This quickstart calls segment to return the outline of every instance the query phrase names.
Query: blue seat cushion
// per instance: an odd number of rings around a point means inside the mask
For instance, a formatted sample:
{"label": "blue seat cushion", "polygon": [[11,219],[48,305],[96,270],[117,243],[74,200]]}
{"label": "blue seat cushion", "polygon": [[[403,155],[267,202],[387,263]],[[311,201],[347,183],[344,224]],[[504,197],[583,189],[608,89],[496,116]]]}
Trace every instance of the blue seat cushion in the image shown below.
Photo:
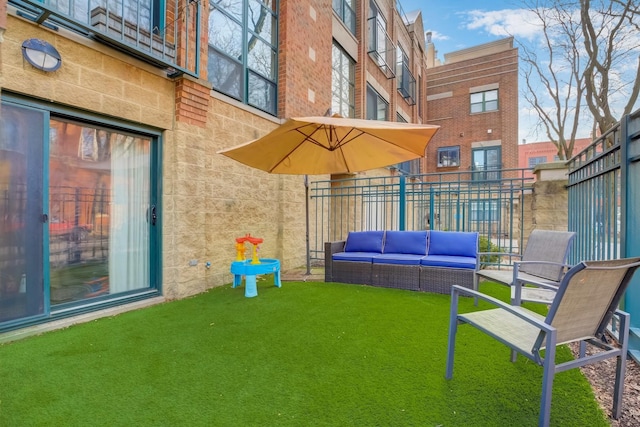
{"label": "blue seat cushion", "polygon": [[406,254],[427,255],[427,230],[422,231],[386,231],[384,244],[383,253]]}
{"label": "blue seat cushion", "polygon": [[345,261],[366,262],[371,263],[373,258],[381,254],[380,253],[372,252],[340,252],[332,255],[333,261]]}
{"label": "blue seat cushion", "polygon": [[384,231],[362,231],[360,232],[349,232],[346,241],[344,252],[369,252],[382,253]]}
{"label": "blue seat cushion", "polygon": [[420,264],[424,266],[457,268],[474,269],[476,268],[476,257],[457,256],[439,255],[428,255],[428,256],[421,258]]}
{"label": "blue seat cushion", "polygon": [[430,231],[429,238],[429,242],[428,255],[441,255],[465,257],[476,257],[478,252],[478,232],[434,231]]}
{"label": "blue seat cushion", "polygon": [[410,254],[405,254],[395,253],[393,254],[381,254],[373,258],[373,264],[385,264],[408,265],[420,265],[420,262],[424,255]]}

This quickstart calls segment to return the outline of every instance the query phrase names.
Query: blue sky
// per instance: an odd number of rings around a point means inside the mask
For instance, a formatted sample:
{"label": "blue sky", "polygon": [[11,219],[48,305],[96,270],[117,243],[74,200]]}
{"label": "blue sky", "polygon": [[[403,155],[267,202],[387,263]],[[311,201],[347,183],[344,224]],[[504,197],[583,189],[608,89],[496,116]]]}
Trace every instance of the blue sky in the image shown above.
{"label": "blue sky", "polygon": [[[524,12],[519,9],[521,3],[516,0],[510,1],[485,0],[481,2],[473,0],[399,0],[405,13],[421,9],[425,31],[431,31],[438,58],[443,61],[444,54],[511,36],[529,41],[535,38],[537,29],[525,23],[522,18]],[[519,103],[519,142],[525,139],[529,142],[542,141],[547,141],[548,137],[542,132],[536,133],[535,126],[537,119],[536,113],[532,112],[528,103],[521,96]],[[589,137],[589,129],[585,128],[579,132],[578,137]],[[521,81],[519,87],[521,91],[524,85]]]}

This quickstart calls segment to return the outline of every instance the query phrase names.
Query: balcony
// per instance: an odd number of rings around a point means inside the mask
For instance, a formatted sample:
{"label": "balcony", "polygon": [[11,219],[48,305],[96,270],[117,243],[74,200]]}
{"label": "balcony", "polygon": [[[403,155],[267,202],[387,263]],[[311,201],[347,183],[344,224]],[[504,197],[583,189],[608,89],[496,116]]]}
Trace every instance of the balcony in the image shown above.
{"label": "balcony", "polygon": [[398,91],[407,102],[411,105],[415,105],[416,91],[416,80],[406,63],[402,62],[397,64],[398,66]]}
{"label": "balcony", "polygon": [[395,47],[381,22],[375,17],[368,18],[368,34],[369,40],[368,49],[368,53],[372,59],[376,62],[388,79],[394,78],[395,74],[393,70],[393,66],[395,59]]}
{"label": "balcony", "polygon": [[198,77],[199,71],[200,29],[200,3],[189,0],[150,0],[146,1],[128,0],[70,0],[66,1],[46,0],[12,0],[8,2],[16,7],[18,15],[51,29],[65,28],[112,47],[167,71],[170,76],[187,74]]}

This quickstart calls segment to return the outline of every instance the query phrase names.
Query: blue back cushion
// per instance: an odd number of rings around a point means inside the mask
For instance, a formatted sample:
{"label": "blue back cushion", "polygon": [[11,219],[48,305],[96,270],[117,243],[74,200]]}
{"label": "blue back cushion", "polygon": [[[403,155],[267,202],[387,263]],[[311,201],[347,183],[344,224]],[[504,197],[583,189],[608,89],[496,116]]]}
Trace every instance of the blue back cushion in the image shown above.
{"label": "blue back cushion", "polygon": [[428,255],[443,255],[469,257],[477,257],[478,247],[478,232],[459,232],[433,231],[429,231],[429,246]]}
{"label": "blue back cushion", "polygon": [[385,254],[389,253],[406,254],[426,255],[427,247],[427,230],[423,231],[386,231],[385,237],[384,250]]}
{"label": "blue back cushion", "polygon": [[344,252],[371,252],[382,253],[384,231],[364,231],[360,232],[349,232],[346,242]]}

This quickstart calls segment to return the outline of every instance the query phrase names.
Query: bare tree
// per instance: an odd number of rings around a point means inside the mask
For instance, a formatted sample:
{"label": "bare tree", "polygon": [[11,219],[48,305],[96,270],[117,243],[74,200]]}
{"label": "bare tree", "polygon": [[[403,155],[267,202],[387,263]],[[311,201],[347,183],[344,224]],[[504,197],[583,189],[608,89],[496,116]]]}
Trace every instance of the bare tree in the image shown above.
{"label": "bare tree", "polygon": [[575,138],[584,120],[592,120],[596,131],[605,132],[637,104],[640,87],[640,7],[636,0],[554,0],[545,2],[524,0],[531,23],[540,27],[540,38],[534,42],[520,41],[522,72],[526,88],[524,96],[538,115],[539,125],[558,149],[559,159],[567,159],[572,156]]}
{"label": "bare tree", "polygon": [[[581,22],[588,62],[584,71],[585,83],[585,99],[599,131],[603,133],[617,123],[622,115],[629,114],[636,103],[640,89],[640,56],[638,46],[640,42],[640,6],[636,0],[597,1],[595,12],[590,0],[581,0]],[[620,116],[616,115],[612,109],[612,98],[618,96],[623,106]],[[621,70],[627,71],[628,79],[622,76]],[[634,65],[635,56],[635,72],[631,69]]]}

